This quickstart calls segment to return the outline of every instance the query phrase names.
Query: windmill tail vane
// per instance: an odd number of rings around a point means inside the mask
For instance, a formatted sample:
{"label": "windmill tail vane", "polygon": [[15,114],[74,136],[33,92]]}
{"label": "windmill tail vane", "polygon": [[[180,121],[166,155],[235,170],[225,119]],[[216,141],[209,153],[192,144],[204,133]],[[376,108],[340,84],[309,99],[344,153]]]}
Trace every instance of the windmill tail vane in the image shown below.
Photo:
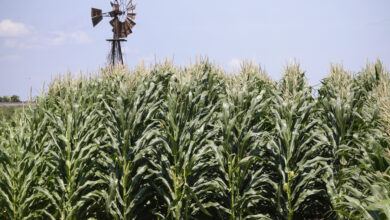
{"label": "windmill tail vane", "polygon": [[108,59],[111,65],[122,64],[123,66],[123,58],[121,46],[121,42],[125,42],[128,35],[133,34],[132,30],[136,23],[134,22],[136,15],[135,11],[136,7],[132,0],[116,0],[113,2],[109,2],[111,3],[112,11],[104,12],[100,9],[94,8],[91,9],[91,13],[93,28],[102,21],[104,17],[108,17],[112,18],[109,23],[112,27],[113,37],[114,38],[106,40],[111,43],[111,50],[108,56]]}

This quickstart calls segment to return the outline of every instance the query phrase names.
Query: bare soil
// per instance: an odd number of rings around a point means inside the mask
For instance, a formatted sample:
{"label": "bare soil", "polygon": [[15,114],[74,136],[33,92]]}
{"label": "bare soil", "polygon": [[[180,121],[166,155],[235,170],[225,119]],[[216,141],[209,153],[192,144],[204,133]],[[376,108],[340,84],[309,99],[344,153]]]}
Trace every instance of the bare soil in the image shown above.
{"label": "bare soil", "polygon": [[10,106],[21,107],[27,105],[31,104],[29,103],[31,102],[0,102],[0,107],[12,107]]}

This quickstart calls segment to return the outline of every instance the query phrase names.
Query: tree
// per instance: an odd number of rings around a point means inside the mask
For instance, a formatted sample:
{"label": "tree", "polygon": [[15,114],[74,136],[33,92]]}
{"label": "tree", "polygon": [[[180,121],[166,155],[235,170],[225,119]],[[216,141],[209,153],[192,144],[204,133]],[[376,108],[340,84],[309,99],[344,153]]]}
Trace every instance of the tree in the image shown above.
{"label": "tree", "polygon": [[10,100],[11,99],[7,96],[3,96],[2,101],[3,102],[9,102]]}
{"label": "tree", "polygon": [[20,102],[20,100],[19,96],[15,95],[13,95],[13,97],[12,95],[10,99],[11,101],[12,102]]}

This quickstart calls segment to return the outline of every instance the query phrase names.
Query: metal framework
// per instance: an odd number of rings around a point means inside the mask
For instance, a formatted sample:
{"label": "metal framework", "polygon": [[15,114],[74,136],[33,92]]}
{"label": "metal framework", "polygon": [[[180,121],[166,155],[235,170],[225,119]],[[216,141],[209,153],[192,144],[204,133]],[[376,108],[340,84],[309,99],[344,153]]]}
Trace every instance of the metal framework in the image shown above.
{"label": "metal framework", "polygon": [[115,39],[107,39],[107,41],[111,43],[111,50],[109,56],[108,54],[108,59],[112,65],[118,64],[119,63],[123,65],[123,56],[121,48],[121,42],[125,42],[128,40],[124,39],[117,39],[113,38]]}
{"label": "metal framework", "polygon": [[108,56],[108,59],[111,65],[122,64],[123,66],[123,56],[121,48],[121,42],[125,42],[128,35],[132,34],[132,28],[137,24],[133,21],[137,15],[134,12],[136,5],[130,0],[116,0],[112,3],[111,1],[112,11],[103,13],[101,9],[92,8],[91,11],[92,23],[94,27],[103,20],[103,17],[110,17],[113,19],[109,22],[113,28],[113,39],[107,39],[107,41],[111,43],[111,50]]}

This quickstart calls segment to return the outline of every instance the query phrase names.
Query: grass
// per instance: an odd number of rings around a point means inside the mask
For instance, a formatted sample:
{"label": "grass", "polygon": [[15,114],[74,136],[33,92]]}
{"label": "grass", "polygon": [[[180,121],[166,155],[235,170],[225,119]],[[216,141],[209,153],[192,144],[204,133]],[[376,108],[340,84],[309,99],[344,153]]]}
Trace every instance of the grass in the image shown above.
{"label": "grass", "polygon": [[14,117],[21,112],[23,107],[17,106],[6,106],[4,107],[0,107],[0,119],[8,121],[10,120]]}

